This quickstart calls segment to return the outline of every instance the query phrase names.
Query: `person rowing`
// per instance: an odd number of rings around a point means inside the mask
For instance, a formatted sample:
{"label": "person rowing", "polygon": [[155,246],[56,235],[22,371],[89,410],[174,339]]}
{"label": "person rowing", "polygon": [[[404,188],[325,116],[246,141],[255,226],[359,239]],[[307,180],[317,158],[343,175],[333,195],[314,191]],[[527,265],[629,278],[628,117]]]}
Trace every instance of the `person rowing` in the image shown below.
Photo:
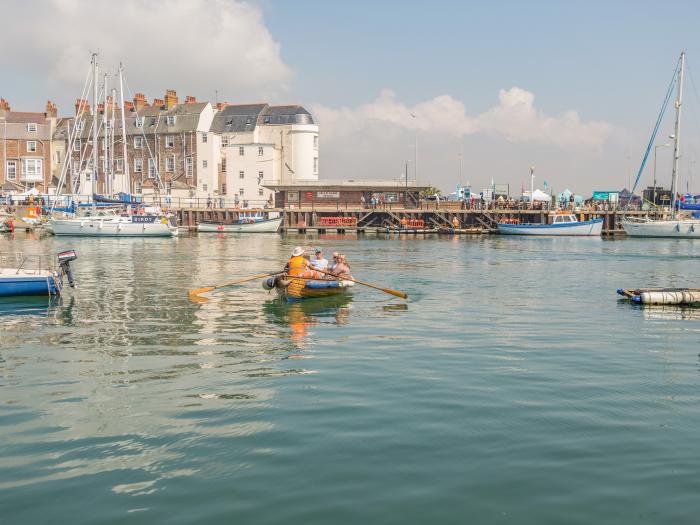
{"label": "person rowing", "polygon": [[323,257],[322,249],[318,246],[315,250],[315,257],[311,259],[309,264],[313,269],[327,271],[329,264],[328,260]]}
{"label": "person rowing", "polygon": [[304,250],[302,247],[296,246],[293,251],[290,259],[285,266],[285,272],[292,277],[298,277],[310,279],[322,279],[325,274],[317,272],[310,268],[310,261],[304,257]]}

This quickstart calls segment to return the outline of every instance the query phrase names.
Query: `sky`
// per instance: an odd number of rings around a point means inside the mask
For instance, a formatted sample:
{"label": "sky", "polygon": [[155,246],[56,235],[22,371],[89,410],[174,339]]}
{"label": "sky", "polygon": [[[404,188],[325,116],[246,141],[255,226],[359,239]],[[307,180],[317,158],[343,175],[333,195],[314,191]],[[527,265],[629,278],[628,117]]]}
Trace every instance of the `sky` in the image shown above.
{"label": "sky", "polygon": [[[461,181],[479,191],[492,183],[509,185],[514,196],[530,185],[529,169],[534,166],[535,185],[560,191],[567,187],[581,194],[629,186],[637,172],[680,51],[685,48],[688,57],[681,150],[681,186],[700,192],[695,160],[700,156],[700,93],[700,57],[700,41],[697,36],[700,2],[604,1],[405,1],[249,0],[3,0],[4,18],[16,20],[0,31],[0,47],[13,51],[0,54],[0,93],[16,111],[42,111],[47,99],[57,101],[61,115],[70,115],[81,92],[92,50],[97,50],[108,73],[124,62],[129,93],[144,92],[149,99],[162,97],[165,89],[176,89],[179,95],[231,102],[300,103],[310,110],[320,127],[320,178],[393,179],[403,176],[408,161],[409,178],[441,188],[447,194]],[[658,181],[670,183],[671,148],[658,148]],[[673,110],[663,120],[656,143],[663,144],[673,129]],[[652,184],[653,157],[642,174],[641,185]]]}

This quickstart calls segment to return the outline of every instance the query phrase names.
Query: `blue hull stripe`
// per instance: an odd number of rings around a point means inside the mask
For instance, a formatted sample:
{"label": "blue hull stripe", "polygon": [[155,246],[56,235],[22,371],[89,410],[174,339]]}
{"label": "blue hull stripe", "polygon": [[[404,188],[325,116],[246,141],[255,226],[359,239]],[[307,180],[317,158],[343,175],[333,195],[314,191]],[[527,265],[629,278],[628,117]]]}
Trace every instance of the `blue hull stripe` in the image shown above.
{"label": "blue hull stripe", "polygon": [[53,276],[48,277],[42,276],[34,278],[30,277],[12,278],[0,278],[0,297],[45,295],[44,296],[60,294],[60,288],[61,284],[55,280]]}

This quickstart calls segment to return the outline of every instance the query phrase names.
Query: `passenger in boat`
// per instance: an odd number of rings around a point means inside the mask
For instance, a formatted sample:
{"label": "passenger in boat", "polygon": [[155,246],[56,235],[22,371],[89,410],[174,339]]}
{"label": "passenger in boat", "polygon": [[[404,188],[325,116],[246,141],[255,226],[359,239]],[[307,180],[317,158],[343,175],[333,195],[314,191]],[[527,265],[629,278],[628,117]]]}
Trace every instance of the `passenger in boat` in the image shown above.
{"label": "passenger in boat", "polygon": [[337,263],[334,267],[333,273],[337,278],[341,279],[352,279],[349,266],[346,258],[344,254],[339,254],[337,258]]}
{"label": "passenger in boat", "polygon": [[328,267],[328,271],[333,272],[336,265],[337,265],[338,261],[338,256],[339,256],[338,252],[333,252],[332,256],[332,260],[329,265]]}
{"label": "passenger in boat", "polygon": [[326,271],[328,269],[329,261],[323,257],[322,249],[318,246],[315,250],[315,257],[310,261],[310,265],[313,269]]}

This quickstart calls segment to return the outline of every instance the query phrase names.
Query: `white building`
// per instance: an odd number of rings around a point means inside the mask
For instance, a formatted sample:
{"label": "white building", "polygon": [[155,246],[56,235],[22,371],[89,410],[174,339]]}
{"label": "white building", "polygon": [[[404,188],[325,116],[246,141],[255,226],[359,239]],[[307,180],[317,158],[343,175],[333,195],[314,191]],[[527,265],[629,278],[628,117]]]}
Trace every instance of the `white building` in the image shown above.
{"label": "white building", "polygon": [[318,180],[318,128],[309,112],[301,106],[270,106],[266,104],[223,105],[214,116],[211,128],[212,133],[221,136],[221,160],[218,192],[229,202],[237,202],[243,206],[258,207],[272,202],[273,192],[262,185],[266,183],[291,183],[307,180]]}

